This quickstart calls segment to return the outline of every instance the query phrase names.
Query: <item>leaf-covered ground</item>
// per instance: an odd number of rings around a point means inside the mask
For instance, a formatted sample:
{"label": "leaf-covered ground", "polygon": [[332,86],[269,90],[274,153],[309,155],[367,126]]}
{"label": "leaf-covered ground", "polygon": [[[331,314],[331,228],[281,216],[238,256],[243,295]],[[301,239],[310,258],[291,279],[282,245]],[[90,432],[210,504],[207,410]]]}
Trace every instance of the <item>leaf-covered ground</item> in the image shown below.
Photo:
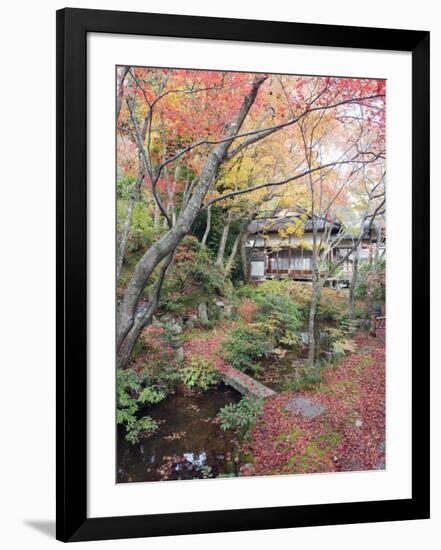
{"label": "leaf-covered ground", "polygon": [[[383,333],[374,338],[360,332],[353,340],[355,352],[347,355],[335,364],[324,369],[321,383],[308,391],[285,391],[265,400],[264,409],[255,426],[247,435],[242,449],[243,463],[240,475],[268,475],[341,471],[357,471],[385,468],[385,339]],[[223,321],[213,330],[194,329],[186,335],[184,346],[186,361],[195,356],[207,357],[221,373],[228,368],[223,358],[223,341],[235,323],[230,321]],[[150,346],[149,355],[171,352],[159,339],[160,328],[150,327],[147,335]],[[291,406],[292,400],[299,397],[318,407],[323,412],[313,417],[304,416],[301,411]]]}
{"label": "leaf-covered ground", "polygon": [[[335,365],[324,370],[322,382],[312,390],[301,392],[285,392],[265,400],[264,412],[259,418],[253,430],[249,433],[243,450],[253,463],[243,466],[241,475],[264,475],[381,469],[385,467],[385,355],[384,334],[373,338],[362,333],[353,338],[358,352],[346,356]],[[313,404],[321,405],[322,413],[314,417],[306,417],[298,410],[289,406],[293,398],[301,396]]]}

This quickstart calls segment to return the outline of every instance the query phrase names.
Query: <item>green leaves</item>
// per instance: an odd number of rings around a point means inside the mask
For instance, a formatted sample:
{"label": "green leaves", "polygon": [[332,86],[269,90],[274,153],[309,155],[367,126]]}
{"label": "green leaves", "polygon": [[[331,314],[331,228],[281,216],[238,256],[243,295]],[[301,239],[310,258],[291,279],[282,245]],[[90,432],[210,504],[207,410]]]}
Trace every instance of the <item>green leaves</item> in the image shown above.
{"label": "green leaves", "polygon": [[126,436],[126,440],[132,444],[136,444],[139,440],[141,434],[153,433],[158,427],[158,423],[153,419],[149,416],[145,416],[140,419],[135,421],[127,432]]}
{"label": "green leaves", "polygon": [[301,328],[303,320],[303,315],[298,305],[288,297],[281,294],[260,295],[255,301],[259,307],[259,311],[256,317],[270,329],[272,329],[275,338],[278,343],[282,338],[290,333],[294,333]]}
{"label": "green leaves", "polygon": [[217,416],[221,422],[221,427],[223,430],[234,429],[245,431],[253,424],[255,423],[256,419],[263,412],[263,400],[254,398],[243,398],[239,403],[235,404],[230,403],[223,407],[219,412]]}
{"label": "green leaves", "polygon": [[159,402],[163,400],[166,396],[165,392],[157,389],[153,387],[145,387],[140,393],[138,398],[138,402],[144,404],[148,403],[149,404],[154,404]]}
{"label": "green leaves", "polygon": [[149,416],[138,417],[139,412],[141,407],[146,404],[153,404],[162,401],[166,396],[165,391],[153,385],[145,385],[149,383],[149,378],[147,373],[137,373],[136,371],[128,369],[124,370],[119,369],[116,376],[117,388],[117,424],[125,425],[126,431],[126,440],[133,444],[138,442],[141,435],[146,435],[155,431],[158,427],[158,423]]}
{"label": "green leaves", "polygon": [[205,391],[210,387],[219,383],[220,381],[220,377],[216,369],[211,364],[209,360],[203,357],[193,357],[189,366],[182,369],[181,374],[182,381],[189,389],[198,388]]}
{"label": "green leaves", "polygon": [[269,341],[266,333],[260,328],[248,325],[244,325],[233,329],[228,335],[228,339],[224,342],[225,359],[231,366],[245,372],[249,371],[253,373],[261,369],[257,361],[261,358],[269,354],[272,350],[272,346]]}
{"label": "green leaves", "polygon": [[333,351],[336,355],[340,356],[344,356],[346,353],[351,352],[356,352],[356,347],[353,341],[349,340],[338,340],[333,343]]}

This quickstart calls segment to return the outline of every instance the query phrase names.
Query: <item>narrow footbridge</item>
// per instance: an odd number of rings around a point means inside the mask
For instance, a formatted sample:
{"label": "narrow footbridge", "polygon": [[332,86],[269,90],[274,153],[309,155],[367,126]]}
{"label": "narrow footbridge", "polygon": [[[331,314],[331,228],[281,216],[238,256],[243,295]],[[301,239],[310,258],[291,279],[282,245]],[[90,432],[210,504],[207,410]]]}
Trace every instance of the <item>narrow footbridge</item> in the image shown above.
{"label": "narrow footbridge", "polygon": [[245,396],[248,397],[266,398],[276,394],[275,391],[264,385],[242,372],[230,366],[224,366],[220,369],[219,369],[223,382],[235,389]]}

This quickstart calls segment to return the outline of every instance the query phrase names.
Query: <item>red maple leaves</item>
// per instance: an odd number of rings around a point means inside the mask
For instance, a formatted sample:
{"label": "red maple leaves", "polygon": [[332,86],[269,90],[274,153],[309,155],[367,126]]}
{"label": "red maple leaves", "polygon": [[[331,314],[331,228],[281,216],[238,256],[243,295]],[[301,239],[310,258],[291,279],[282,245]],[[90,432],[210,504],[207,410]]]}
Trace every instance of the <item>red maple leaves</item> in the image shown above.
{"label": "red maple leaves", "polygon": [[322,383],[313,390],[300,394],[306,398],[325,407],[325,411],[316,417],[309,418],[286,407],[288,400],[300,393],[287,392],[265,400],[264,414],[260,416],[254,429],[249,435],[243,451],[254,454],[254,475],[265,475],[379,469],[384,468],[385,436],[385,360],[384,337],[370,338],[363,334],[354,338],[360,352],[346,356],[336,367],[329,367],[324,373]]}

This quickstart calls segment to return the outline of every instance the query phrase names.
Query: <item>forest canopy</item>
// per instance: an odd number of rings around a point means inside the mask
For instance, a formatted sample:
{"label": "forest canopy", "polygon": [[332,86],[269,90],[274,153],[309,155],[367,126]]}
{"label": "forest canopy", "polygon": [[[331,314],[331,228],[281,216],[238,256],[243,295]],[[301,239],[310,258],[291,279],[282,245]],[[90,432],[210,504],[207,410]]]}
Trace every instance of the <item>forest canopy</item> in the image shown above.
{"label": "forest canopy", "polygon": [[[118,228],[117,271],[119,301],[118,306],[117,348],[119,366],[125,366],[142,329],[151,323],[159,306],[163,289],[185,255],[194,260],[195,270],[200,269],[199,287],[202,294],[220,286],[219,275],[224,278],[249,276],[244,250],[250,222],[282,208],[300,210],[301,216],[283,228],[282,236],[302,235],[304,219],[338,220],[355,243],[366,227],[384,213],[385,147],[385,81],[359,78],[314,77],[120,66],[117,71],[117,160]],[[318,294],[323,282],[321,260],[330,244],[327,236],[314,234],[312,248]],[[190,236],[197,240],[197,244],[188,245]]]}

